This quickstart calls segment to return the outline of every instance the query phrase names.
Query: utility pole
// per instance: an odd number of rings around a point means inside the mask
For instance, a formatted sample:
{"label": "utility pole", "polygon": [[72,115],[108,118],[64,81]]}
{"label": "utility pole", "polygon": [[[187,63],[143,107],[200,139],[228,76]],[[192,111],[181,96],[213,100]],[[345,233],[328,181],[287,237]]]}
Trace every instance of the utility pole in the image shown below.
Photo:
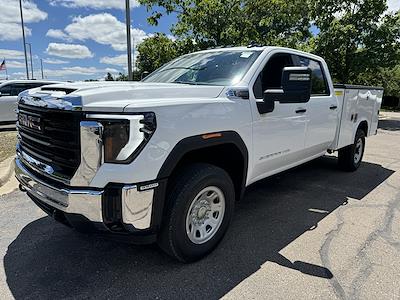
{"label": "utility pole", "polygon": [[27,43],[25,44],[29,45],[30,58],[31,72],[31,79],[34,79],[33,68],[32,53],[32,45],[31,43]]}
{"label": "utility pole", "polygon": [[24,52],[25,60],[26,72],[26,76],[28,80],[29,78],[28,64],[27,57],[26,47],[25,36],[24,23],[23,18],[22,3],[21,1],[23,0],[19,0],[20,10],[21,21],[22,31],[23,38]]}
{"label": "utility pole", "polygon": [[127,48],[128,68],[128,79],[129,81],[133,81],[132,62],[132,54],[131,35],[131,26],[130,7],[130,0],[126,0],[126,23],[127,43]]}
{"label": "utility pole", "polygon": [[43,65],[43,61],[44,60],[40,59],[41,71],[41,76],[43,80],[44,78]]}

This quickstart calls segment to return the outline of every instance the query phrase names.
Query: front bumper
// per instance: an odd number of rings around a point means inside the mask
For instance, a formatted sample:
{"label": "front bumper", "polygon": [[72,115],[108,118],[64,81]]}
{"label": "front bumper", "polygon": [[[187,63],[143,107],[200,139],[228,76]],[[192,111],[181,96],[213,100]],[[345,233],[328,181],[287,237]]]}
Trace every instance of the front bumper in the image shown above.
{"label": "front bumper", "polygon": [[[47,213],[52,216],[57,220],[76,228],[81,229],[83,225],[95,230],[110,233],[141,236],[155,236],[159,223],[157,219],[159,215],[154,210],[155,188],[144,190],[142,185],[122,185],[107,187],[104,189],[74,188],[49,184],[45,178],[41,178],[39,173],[37,176],[30,168],[26,166],[21,158],[17,157],[15,161],[15,171],[16,177],[20,184],[21,190],[25,191],[35,203]],[[151,187],[159,187],[159,183],[153,183]],[[153,240],[149,238],[149,242]]]}

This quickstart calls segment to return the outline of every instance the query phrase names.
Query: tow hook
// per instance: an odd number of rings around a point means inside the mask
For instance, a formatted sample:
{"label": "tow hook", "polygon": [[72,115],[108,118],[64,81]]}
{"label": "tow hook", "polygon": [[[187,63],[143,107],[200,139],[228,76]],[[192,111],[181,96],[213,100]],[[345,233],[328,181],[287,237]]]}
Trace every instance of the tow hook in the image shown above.
{"label": "tow hook", "polygon": [[20,191],[24,192],[28,192],[27,191],[22,185],[23,184],[19,184],[19,187]]}

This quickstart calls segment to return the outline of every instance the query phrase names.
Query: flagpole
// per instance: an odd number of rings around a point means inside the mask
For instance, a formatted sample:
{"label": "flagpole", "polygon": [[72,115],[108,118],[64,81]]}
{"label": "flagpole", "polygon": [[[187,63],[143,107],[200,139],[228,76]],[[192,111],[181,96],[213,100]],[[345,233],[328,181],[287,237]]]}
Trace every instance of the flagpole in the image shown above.
{"label": "flagpole", "polygon": [[23,39],[24,51],[25,59],[26,71],[26,75],[27,79],[29,79],[28,62],[27,57],[26,46],[25,35],[24,24],[23,17],[22,4],[21,0],[19,0],[20,10],[21,21],[22,31]]}
{"label": "flagpole", "polygon": [[131,31],[131,26],[130,7],[130,0],[126,0],[126,22],[127,42],[127,50],[128,70],[128,79],[129,81],[133,81],[132,62],[132,50]]}
{"label": "flagpole", "polygon": [[44,60],[40,59],[41,69],[41,74],[43,80],[44,78],[43,65],[43,61]]}
{"label": "flagpole", "polygon": [[34,75],[33,72],[34,72],[33,68],[32,53],[32,44],[30,43],[26,43],[29,47],[30,58],[31,72],[31,79],[34,79]]}

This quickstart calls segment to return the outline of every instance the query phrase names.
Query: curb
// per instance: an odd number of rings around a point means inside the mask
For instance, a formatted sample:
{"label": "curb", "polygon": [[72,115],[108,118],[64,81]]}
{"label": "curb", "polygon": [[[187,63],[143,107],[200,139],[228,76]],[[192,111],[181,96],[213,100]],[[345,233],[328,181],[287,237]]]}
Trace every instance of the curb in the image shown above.
{"label": "curb", "polygon": [[7,183],[13,174],[14,172],[14,167],[13,169],[14,164],[13,164],[15,157],[16,156],[11,156],[13,157],[8,158],[0,163],[0,187]]}

